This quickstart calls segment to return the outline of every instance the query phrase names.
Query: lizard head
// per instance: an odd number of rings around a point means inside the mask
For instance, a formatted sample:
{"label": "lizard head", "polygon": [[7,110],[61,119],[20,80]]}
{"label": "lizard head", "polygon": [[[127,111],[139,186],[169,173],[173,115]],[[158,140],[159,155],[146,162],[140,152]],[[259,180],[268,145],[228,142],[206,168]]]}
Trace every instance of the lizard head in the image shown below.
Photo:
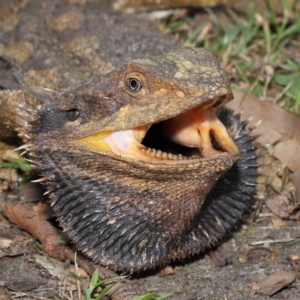
{"label": "lizard head", "polygon": [[187,164],[196,163],[200,160],[223,156],[237,156],[239,151],[228,134],[226,129],[216,116],[216,109],[232,99],[232,95],[227,74],[220,67],[215,57],[209,52],[203,49],[185,48],[170,53],[166,55],[149,58],[141,58],[130,61],[121,68],[103,77],[95,78],[73,91],[57,95],[58,102],[53,110],[49,109],[44,115],[42,131],[52,132],[53,137],[60,136],[69,141],[70,145],[84,149],[88,151],[113,157],[117,159],[139,161],[151,164],[171,164]]}
{"label": "lizard head", "polygon": [[[55,105],[40,110],[34,150],[50,195],[51,202],[62,225],[78,248],[105,265],[120,270],[140,270],[161,265],[171,260],[199,252],[206,246],[216,241],[199,232],[199,217],[206,195],[221,175],[230,168],[239,156],[239,151],[228,131],[217,117],[216,109],[232,99],[228,77],[212,54],[203,49],[184,48],[162,56],[135,59],[126,63],[120,68],[102,77],[94,78],[85,84],[70,92],[56,93]],[[222,232],[222,224],[217,222]],[[203,235],[207,241],[205,246]]]}

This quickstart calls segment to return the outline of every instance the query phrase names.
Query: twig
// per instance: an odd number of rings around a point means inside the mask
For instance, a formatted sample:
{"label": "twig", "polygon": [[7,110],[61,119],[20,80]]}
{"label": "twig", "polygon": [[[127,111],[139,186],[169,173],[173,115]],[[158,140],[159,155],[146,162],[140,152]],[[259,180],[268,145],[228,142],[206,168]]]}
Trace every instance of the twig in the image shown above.
{"label": "twig", "polygon": [[[250,243],[251,246],[255,246],[260,245],[269,244],[286,243],[296,242],[297,240],[297,239],[293,238],[287,238],[285,239],[268,240],[264,240]],[[300,241],[300,240],[299,238],[298,241]]]}

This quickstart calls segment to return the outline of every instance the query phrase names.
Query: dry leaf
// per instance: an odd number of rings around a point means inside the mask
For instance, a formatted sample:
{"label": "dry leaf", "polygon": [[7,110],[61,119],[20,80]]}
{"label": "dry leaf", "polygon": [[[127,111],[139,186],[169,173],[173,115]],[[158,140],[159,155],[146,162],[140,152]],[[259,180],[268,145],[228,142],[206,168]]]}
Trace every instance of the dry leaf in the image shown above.
{"label": "dry leaf", "polygon": [[272,261],[276,261],[275,260],[278,255],[278,252],[275,250],[271,250],[270,256],[270,260]]}
{"label": "dry leaf", "polygon": [[300,149],[300,119],[284,110],[272,103],[267,101],[261,101],[256,97],[239,90],[234,90],[234,100],[230,102],[227,106],[233,109],[237,113],[241,113],[242,120],[250,121],[249,122],[250,127],[255,127],[260,121],[261,123],[256,127],[255,134],[259,135],[258,142],[264,145],[268,144],[272,145],[273,155],[286,165],[293,171],[300,169],[300,161],[299,157]]}
{"label": "dry leaf", "polygon": [[4,249],[7,248],[11,245],[12,241],[11,239],[1,238],[0,239],[0,249]]}
{"label": "dry leaf", "polygon": [[75,266],[74,268],[73,266],[69,268],[69,272],[70,271],[76,274],[81,278],[84,279],[86,279],[90,276],[86,273],[86,271],[79,267],[77,268],[79,269],[75,270]]}
{"label": "dry leaf", "polygon": [[289,205],[290,203],[286,195],[274,195],[273,197],[266,200],[265,203],[270,210],[279,217],[282,218],[288,218],[292,209],[293,208]]}
{"label": "dry leaf", "polygon": [[60,279],[61,280],[68,274],[66,270],[63,268],[64,264],[56,260],[54,260],[55,262],[55,264],[50,262],[48,258],[46,256],[38,255],[34,255],[33,257],[36,263],[38,264],[48,271],[51,275]]}
{"label": "dry leaf", "polygon": [[292,180],[296,189],[296,199],[299,200],[300,200],[300,169],[298,170],[291,175]]}
{"label": "dry leaf", "polygon": [[253,298],[256,293],[259,293],[270,296],[274,294],[283,288],[289,285],[295,281],[296,277],[296,275],[294,271],[281,271],[281,272],[270,275],[265,278],[257,283],[252,284],[252,288],[250,293],[250,297]]}
{"label": "dry leaf", "polygon": [[245,262],[250,255],[256,252],[258,252],[265,251],[270,253],[269,258],[272,261],[274,261],[276,258],[278,254],[278,253],[275,249],[271,249],[268,247],[264,247],[258,246],[260,247],[255,247],[251,249],[249,249],[242,259],[242,261],[240,258],[240,262]]}
{"label": "dry leaf", "polygon": [[175,272],[174,273],[174,268],[173,268],[170,266],[166,266],[166,267],[160,270],[158,274],[158,276],[164,277],[165,276],[173,275]]}
{"label": "dry leaf", "polygon": [[271,220],[273,224],[274,227],[278,230],[282,227],[287,226],[287,222],[283,220],[283,219],[279,217],[275,214],[273,214],[271,218]]}

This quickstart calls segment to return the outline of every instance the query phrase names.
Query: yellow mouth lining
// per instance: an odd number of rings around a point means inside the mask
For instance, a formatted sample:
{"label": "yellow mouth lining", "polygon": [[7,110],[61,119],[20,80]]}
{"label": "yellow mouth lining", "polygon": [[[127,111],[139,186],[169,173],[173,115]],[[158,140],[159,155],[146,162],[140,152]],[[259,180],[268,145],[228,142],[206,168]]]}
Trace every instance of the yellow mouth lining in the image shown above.
{"label": "yellow mouth lining", "polygon": [[215,108],[210,107],[203,110],[200,106],[195,108],[175,117],[161,122],[162,133],[172,142],[189,148],[198,149],[193,155],[188,156],[166,152],[144,146],[142,142],[150,126],[146,125],[134,128],[112,132],[102,132],[78,140],[78,142],[88,148],[100,153],[104,153],[125,158],[131,158],[148,162],[159,163],[181,163],[199,161],[200,159],[223,155],[235,155],[239,154],[239,150],[229,135],[226,128],[216,116]]}

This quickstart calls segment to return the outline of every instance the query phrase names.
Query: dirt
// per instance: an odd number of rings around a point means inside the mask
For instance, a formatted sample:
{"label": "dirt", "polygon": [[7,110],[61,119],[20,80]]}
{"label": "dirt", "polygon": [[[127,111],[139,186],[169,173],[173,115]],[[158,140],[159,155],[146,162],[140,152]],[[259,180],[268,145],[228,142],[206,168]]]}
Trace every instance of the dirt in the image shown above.
{"label": "dirt", "polygon": [[[271,262],[269,252],[265,250],[261,250],[253,253],[246,258],[246,254],[252,247],[248,245],[253,241],[265,240],[269,236],[275,235],[277,239],[289,237],[293,231],[297,231],[297,227],[293,224],[284,228],[277,232],[274,228],[266,223],[267,226],[258,225],[254,227],[252,233],[247,232],[248,228],[245,226],[231,239],[224,245],[224,249],[227,254],[232,256],[233,264],[222,268],[215,267],[209,257],[205,256],[185,265],[173,275],[165,277],[152,276],[139,280],[138,284],[142,284],[144,289],[150,290],[155,288],[160,292],[173,292],[169,299],[198,299],[229,299],[233,300],[250,299],[251,284],[259,281],[268,275],[284,270],[289,270],[290,266],[286,258],[286,254],[294,254],[299,253],[300,247],[299,242],[292,245],[281,245],[276,247],[277,257]],[[273,299],[299,299],[300,295],[296,283],[288,288],[283,290],[271,298]],[[254,299],[269,299],[269,296],[255,295]]]}

